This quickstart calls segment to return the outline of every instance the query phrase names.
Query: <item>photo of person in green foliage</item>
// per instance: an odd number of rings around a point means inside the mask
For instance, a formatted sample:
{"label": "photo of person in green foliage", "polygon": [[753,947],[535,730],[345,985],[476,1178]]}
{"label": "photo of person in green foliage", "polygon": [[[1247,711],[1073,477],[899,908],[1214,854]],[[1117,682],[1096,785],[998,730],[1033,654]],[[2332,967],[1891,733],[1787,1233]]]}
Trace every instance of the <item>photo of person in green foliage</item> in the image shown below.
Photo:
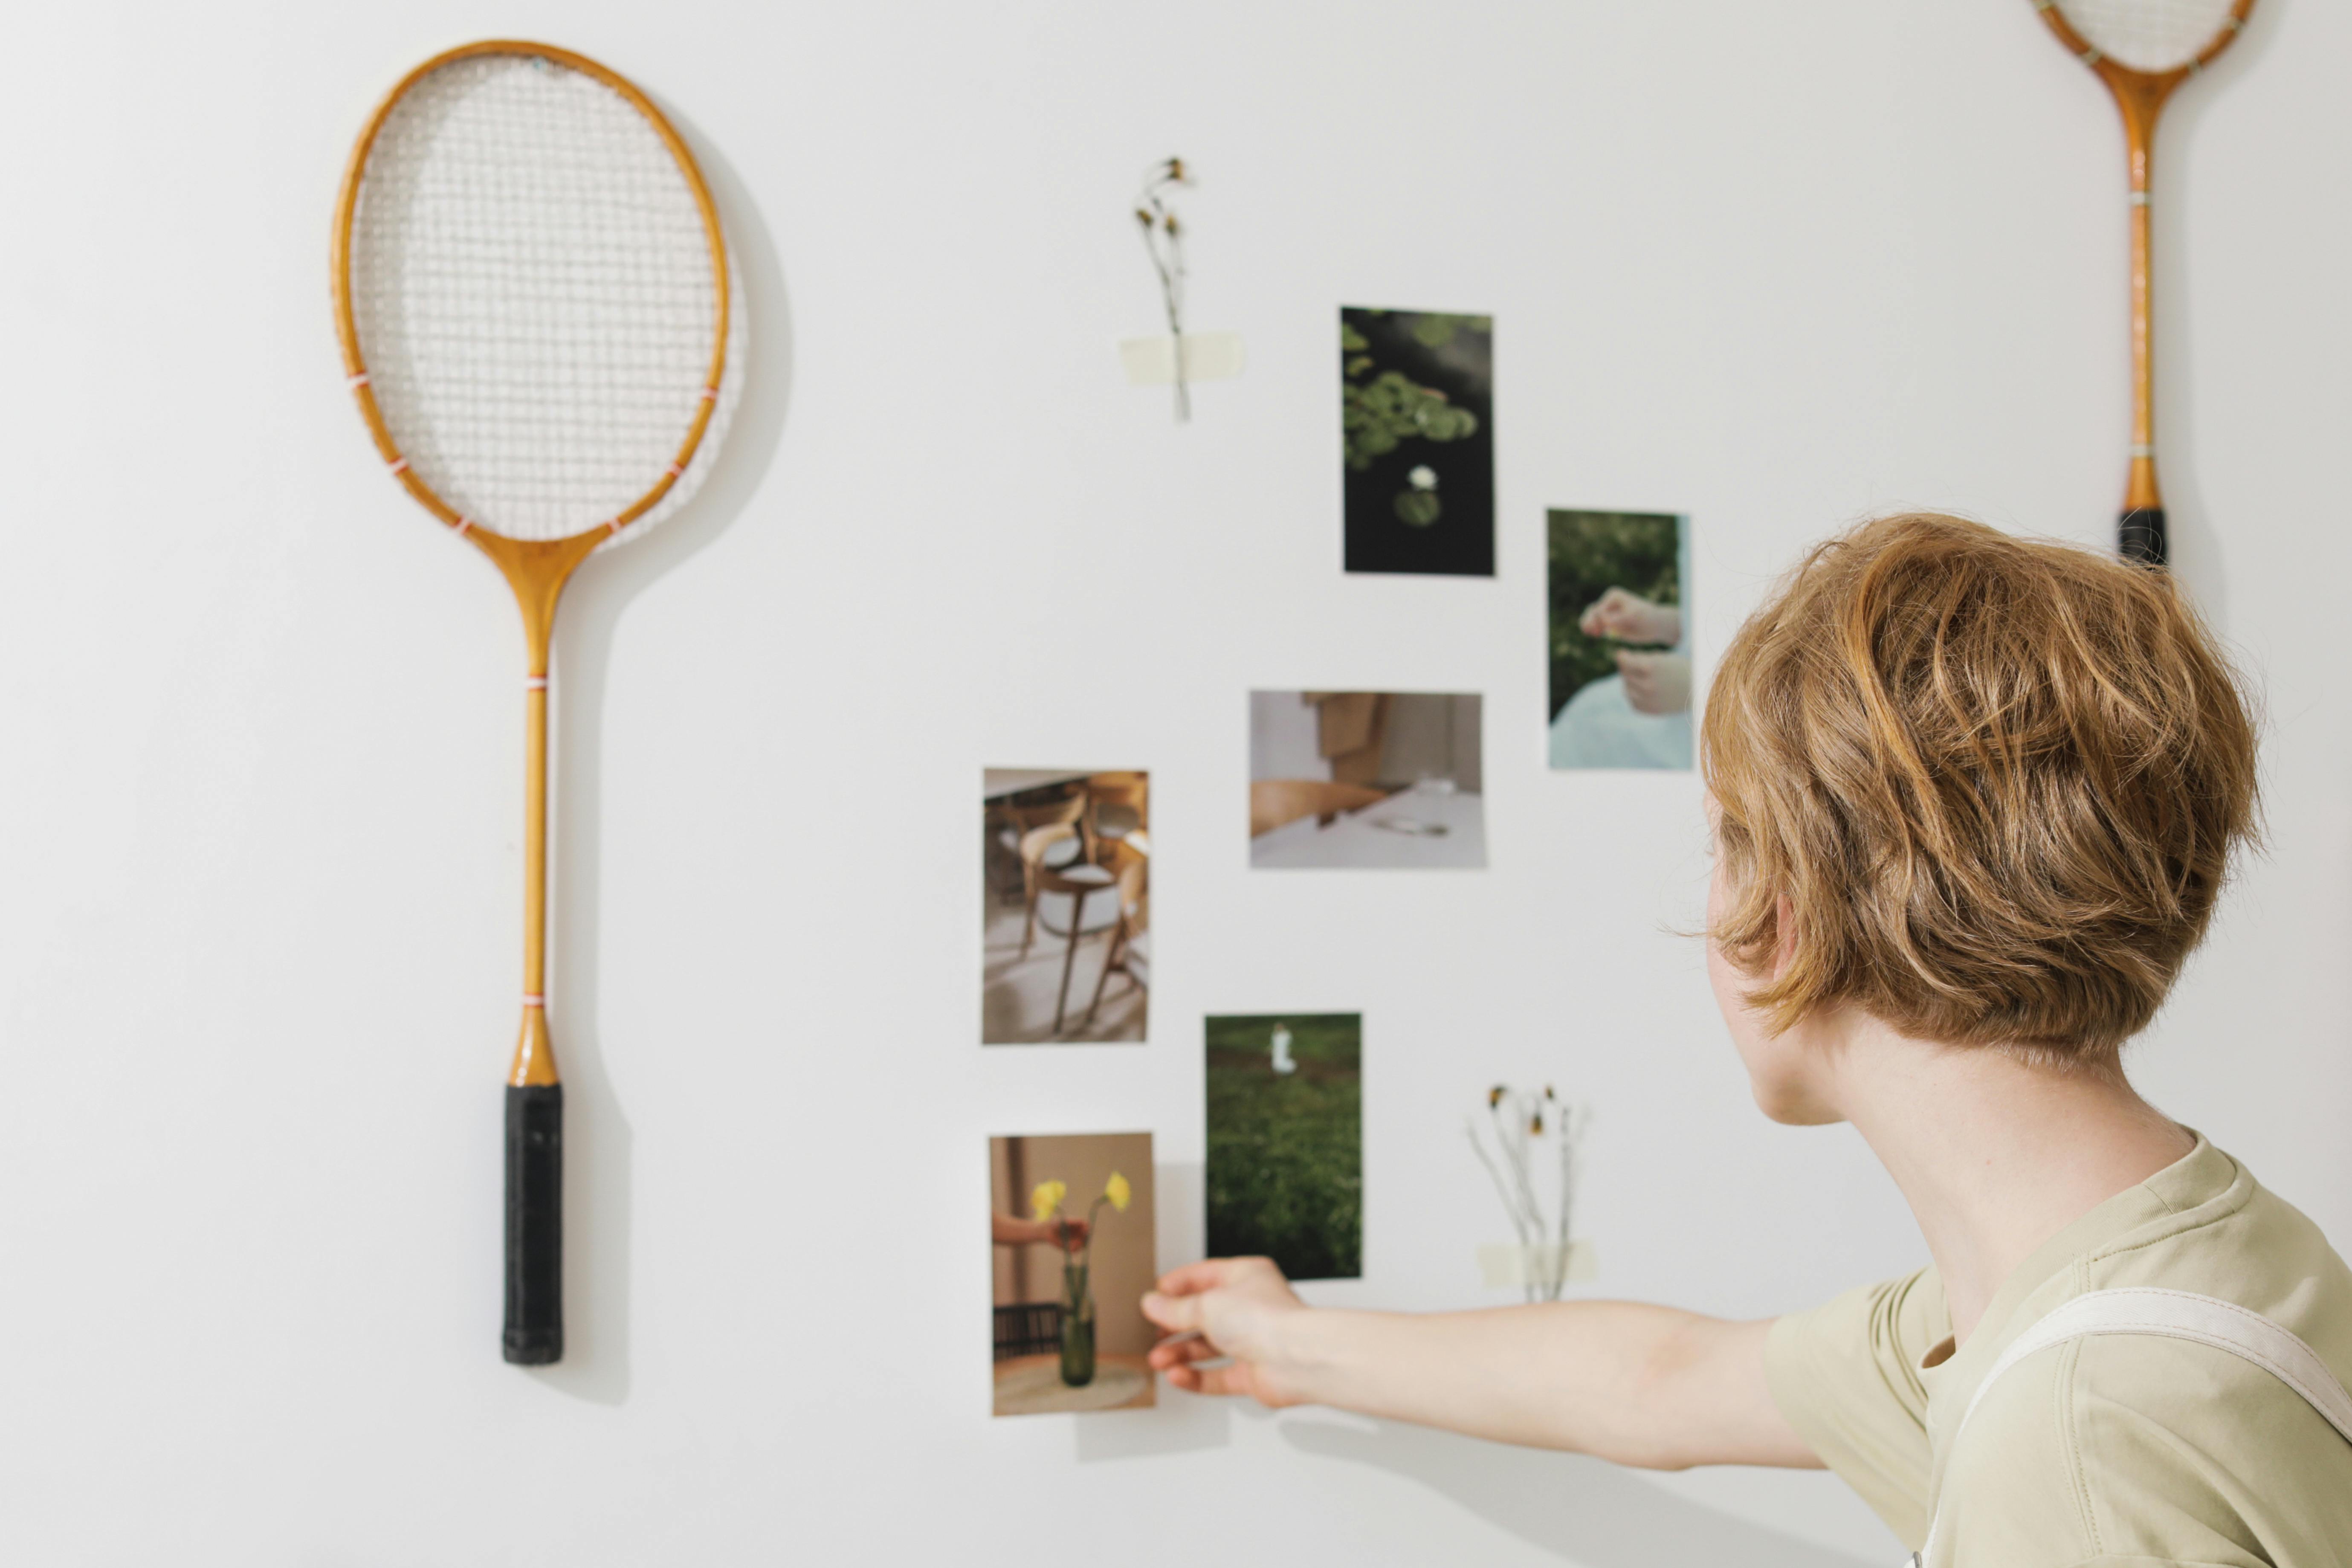
{"label": "photo of person in green foliage", "polygon": [[1687,769],[1693,766],[1692,671],[1686,619],[1689,572],[1686,521],[1675,515],[1554,510],[1548,513],[1549,762],[1554,769],[1595,768]]}

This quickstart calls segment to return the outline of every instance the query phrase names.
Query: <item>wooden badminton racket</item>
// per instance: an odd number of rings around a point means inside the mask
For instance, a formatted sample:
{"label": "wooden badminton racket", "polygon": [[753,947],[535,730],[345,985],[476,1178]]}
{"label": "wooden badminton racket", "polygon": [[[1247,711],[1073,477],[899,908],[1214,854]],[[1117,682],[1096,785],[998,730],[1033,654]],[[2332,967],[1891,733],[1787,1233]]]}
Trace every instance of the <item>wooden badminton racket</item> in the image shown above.
{"label": "wooden badminton racket", "polygon": [[654,521],[705,439],[726,368],[730,294],[725,245],[715,207],[687,145],[644,93],[610,69],[570,51],[523,41],[482,41],[436,56],[403,79],[370,117],[352,153],[335,211],[332,261],[336,320],[351,388],[388,470],[428,512],[486,553],[514,589],[528,644],[522,1028],[506,1088],[504,1359],[529,1365],[562,1356],[562,1095],[546,1017],[548,679],[556,603],[572,573],[600,545]]}
{"label": "wooden badminton racket", "polygon": [[2108,88],[2121,112],[2126,142],[2130,242],[2133,413],[2126,497],[2118,528],[2118,548],[2126,558],[2161,565],[2168,558],[2168,534],[2157,470],[2153,418],[2149,179],[2151,152],[2159,115],[2174,90],[2227,48],[2242,28],[2254,0],[2033,0],[2047,25],[2066,48],[2090,66]]}

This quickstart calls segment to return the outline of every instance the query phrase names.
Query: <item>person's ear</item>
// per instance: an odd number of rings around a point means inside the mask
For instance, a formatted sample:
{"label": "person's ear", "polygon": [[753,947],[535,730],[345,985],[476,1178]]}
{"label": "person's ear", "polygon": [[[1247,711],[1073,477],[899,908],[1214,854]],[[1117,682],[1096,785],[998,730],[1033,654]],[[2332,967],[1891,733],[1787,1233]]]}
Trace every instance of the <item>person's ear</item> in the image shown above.
{"label": "person's ear", "polygon": [[1775,944],[1770,977],[1771,982],[1777,984],[1783,976],[1793,961],[1796,945],[1796,929],[1791,900],[1784,894],[1776,896],[1774,916]]}

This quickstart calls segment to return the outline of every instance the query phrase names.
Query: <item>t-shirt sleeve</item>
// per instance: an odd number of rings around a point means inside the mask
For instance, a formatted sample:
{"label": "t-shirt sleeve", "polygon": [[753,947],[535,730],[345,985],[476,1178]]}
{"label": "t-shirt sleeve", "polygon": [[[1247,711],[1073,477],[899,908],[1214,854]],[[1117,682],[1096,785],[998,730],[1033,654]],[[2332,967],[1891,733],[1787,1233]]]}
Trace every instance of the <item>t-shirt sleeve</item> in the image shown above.
{"label": "t-shirt sleeve", "polygon": [[1927,1393],[1918,1371],[1923,1355],[1946,1334],[1941,1290],[1929,1269],[1908,1277],[1850,1291],[1816,1309],[1779,1318],[1768,1334],[1764,1358],[1768,1384],[1778,1408],[1825,1464],[1857,1492],[1906,1543],[1916,1549],[1926,1539],[1931,1460],[1926,1425]]}

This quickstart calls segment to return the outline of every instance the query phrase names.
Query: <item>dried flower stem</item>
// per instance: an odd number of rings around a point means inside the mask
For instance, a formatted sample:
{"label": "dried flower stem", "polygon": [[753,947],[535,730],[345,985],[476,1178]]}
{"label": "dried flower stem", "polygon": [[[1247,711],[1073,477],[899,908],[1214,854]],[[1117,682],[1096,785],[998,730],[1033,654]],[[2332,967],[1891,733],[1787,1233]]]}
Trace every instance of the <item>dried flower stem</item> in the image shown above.
{"label": "dried flower stem", "polygon": [[[1558,1300],[1563,1289],[1569,1264],[1578,1152],[1589,1115],[1588,1108],[1559,1100],[1549,1087],[1540,1093],[1515,1091],[1498,1084],[1488,1095],[1489,1137],[1482,1138],[1475,1117],[1465,1121],[1474,1149],[1496,1186],[1530,1268],[1523,1271],[1522,1289],[1528,1302]],[[1537,1145],[1548,1135],[1554,1141],[1558,1158],[1557,1201],[1549,1222],[1535,1176]]]}
{"label": "dried flower stem", "polygon": [[1134,213],[1160,282],[1171,339],[1177,418],[1188,422],[1190,407],[1181,321],[1185,274],[1182,248],[1182,227],[1175,212],[1165,204],[1164,194],[1190,183],[1182,159],[1171,158],[1155,166],[1147,179]]}

